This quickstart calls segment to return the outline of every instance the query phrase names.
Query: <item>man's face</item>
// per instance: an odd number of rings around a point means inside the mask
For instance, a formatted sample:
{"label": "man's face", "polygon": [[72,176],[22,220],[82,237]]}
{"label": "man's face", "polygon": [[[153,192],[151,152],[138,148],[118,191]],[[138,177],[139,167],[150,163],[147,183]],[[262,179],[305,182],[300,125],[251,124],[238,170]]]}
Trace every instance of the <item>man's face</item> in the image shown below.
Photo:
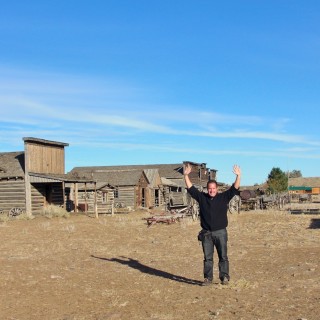
{"label": "man's face", "polygon": [[208,193],[210,197],[214,197],[217,193],[218,189],[217,190],[217,185],[214,183],[209,183],[208,186]]}

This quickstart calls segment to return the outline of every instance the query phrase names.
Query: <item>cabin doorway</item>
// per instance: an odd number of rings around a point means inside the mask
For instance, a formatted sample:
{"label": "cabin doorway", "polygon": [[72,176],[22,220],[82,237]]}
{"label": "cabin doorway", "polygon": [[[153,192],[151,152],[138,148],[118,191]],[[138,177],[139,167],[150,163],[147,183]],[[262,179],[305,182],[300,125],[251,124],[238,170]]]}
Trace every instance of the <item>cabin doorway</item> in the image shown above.
{"label": "cabin doorway", "polygon": [[51,184],[46,184],[45,187],[45,194],[44,205],[47,206],[51,204],[52,204],[52,198],[53,188]]}
{"label": "cabin doorway", "polygon": [[154,192],[154,203],[155,207],[159,207],[160,201],[160,196],[159,189],[155,189]]}
{"label": "cabin doorway", "polygon": [[145,207],[146,197],[146,193],[145,188],[141,188],[141,206],[144,207]]}

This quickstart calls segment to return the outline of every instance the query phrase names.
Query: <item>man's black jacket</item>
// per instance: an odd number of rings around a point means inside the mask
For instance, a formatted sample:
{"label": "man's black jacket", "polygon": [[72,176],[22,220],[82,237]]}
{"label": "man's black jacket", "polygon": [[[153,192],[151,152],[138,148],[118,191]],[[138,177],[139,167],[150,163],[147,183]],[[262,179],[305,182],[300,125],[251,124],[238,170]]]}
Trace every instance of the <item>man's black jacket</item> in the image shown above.
{"label": "man's black jacket", "polygon": [[227,213],[229,201],[236,195],[240,194],[239,190],[232,185],[229,189],[223,192],[217,193],[215,197],[211,197],[206,193],[199,191],[196,187],[192,186],[191,188],[187,189],[189,194],[199,203],[201,226],[204,230],[213,231],[227,228],[228,222]]}

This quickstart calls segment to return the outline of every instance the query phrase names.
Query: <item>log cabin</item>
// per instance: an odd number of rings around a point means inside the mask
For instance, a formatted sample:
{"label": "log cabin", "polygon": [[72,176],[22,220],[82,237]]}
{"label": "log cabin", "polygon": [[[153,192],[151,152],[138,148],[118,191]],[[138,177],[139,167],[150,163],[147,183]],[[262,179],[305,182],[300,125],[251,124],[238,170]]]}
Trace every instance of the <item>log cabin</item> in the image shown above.
{"label": "log cabin", "polygon": [[64,207],[69,211],[79,212],[77,211],[93,212],[97,217],[99,213],[113,213],[115,207],[147,208],[158,207],[173,208],[179,206],[186,206],[189,200],[186,193],[183,175],[183,168],[185,163],[190,163],[193,167],[191,179],[194,184],[201,189],[205,189],[208,178],[215,179],[217,171],[207,169],[205,163],[197,163],[188,161],[176,164],[137,165],[92,167],[77,167],[65,175],[65,148],[69,144],[61,142],[29,137],[25,137],[24,142],[24,151],[0,153],[0,212],[24,212],[28,215],[36,215],[41,213],[46,206],[53,205]]}
{"label": "log cabin", "polygon": [[216,170],[209,170],[204,163],[198,163],[187,161],[180,163],[172,164],[134,165],[77,167],[73,168],[68,174],[74,176],[95,179],[98,184],[107,185],[114,191],[114,201],[116,207],[126,206],[134,209],[141,208],[151,208],[155,207],[170,208],[181,206],[186,206],[190,200],[187,195],[183,175],[184,164],[189,163],[192,167],[191,181],[201,190],[205,189],[208,179],[216,179]]}
{"label": "log cabin", "polygon": [[15,215],[24,212],[29,216],[40,214],[46,206],[51,205],[61,206],[66,208],[66,183],[71,183],[75,184],[82,183],[94,183],[94,181],[85,179],[76,179],[65,174],[65,147],[69,145],[66,143],[30,137],[23,138],[24,144],[24,151],[0,153],[0,212]]}

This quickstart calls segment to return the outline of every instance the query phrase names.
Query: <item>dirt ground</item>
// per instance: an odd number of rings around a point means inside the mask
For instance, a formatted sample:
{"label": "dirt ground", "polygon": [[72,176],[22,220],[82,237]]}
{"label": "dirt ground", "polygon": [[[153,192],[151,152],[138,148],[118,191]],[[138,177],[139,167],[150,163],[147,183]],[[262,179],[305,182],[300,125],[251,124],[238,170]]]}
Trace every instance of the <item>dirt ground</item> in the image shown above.
{"label": "dirt ground", "polygon": [[27,221],[8,221],[0,224],[1,241],[0,280],[0,320],[55,320],[160,319],[168,320],[191,319],[237,319],[314,320],[319,319],[320,293],[320,215],[292,215],[284,211],[252,211],[229,215],[229,253],[231,281],[227,287],[219,284],[215,267],[215,283],[209,287],[201,287],[203,262],[202,251],[197,239],[197,234],[200,229],[199,222],[188,218],[170,225],[158,223],[148,228],[144,219],[151,214],[147,212],[137,212],[112,216],[102,216],[98,219],[82,215],[51,219],[40,217]]}

